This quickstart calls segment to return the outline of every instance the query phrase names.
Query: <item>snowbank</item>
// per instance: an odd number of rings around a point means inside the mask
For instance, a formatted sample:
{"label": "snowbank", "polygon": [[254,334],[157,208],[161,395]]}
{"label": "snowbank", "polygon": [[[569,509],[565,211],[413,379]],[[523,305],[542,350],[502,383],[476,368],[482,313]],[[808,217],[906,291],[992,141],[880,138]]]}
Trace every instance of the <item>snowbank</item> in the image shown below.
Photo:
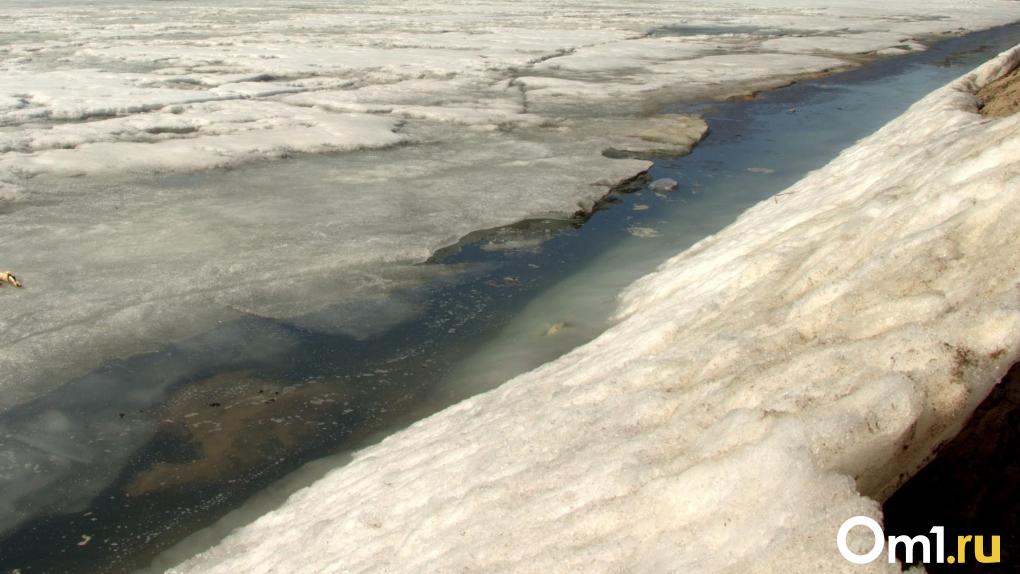
{"label": "snowbank", "polygon": [[957,429],[1020,354],[1020,240],[1015,215],[1020,207],[1020,114],[991,120],[978,114],[977,90],[1020,64],[1020,46],[916,104],[910,111],[783,193],[749,210],[733,225],[669,261],[623,293],[617,324],[594,342],[496,389],[458,404],[385,440],[176,571],[182,572],[447,571],[898,572],[887,564],[851,568],[835,550],[835,532],[852,515],[879,516],[879,503]]}

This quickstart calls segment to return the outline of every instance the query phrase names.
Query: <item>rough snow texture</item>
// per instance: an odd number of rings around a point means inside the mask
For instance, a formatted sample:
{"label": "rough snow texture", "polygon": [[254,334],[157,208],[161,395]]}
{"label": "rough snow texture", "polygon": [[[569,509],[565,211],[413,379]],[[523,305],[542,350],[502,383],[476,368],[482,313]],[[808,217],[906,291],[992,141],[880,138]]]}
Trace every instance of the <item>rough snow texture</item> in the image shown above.
{"label": "rough snow texture", "polygon": [[606,160],[602,152],[661,125],[640,115],[665,101],[750,90],[861,61],[860,52],[922,49],[911,37],[997,25],[1020,18],[1020,4],[1001,0],[886,2],[853,0],[749,1],[723,5],[708,1],[598,2],[349,1],[268,2],[33,2],[10,0],[0,10],[0,265],[17,272],[27,287],[0,300],[0,409],[15,405],[116,358],[156,350],[246,312],[287,319],[368,292],[384,292],[414,273],[405,268],[467,233],[532,217],[568,215],[600,198],[611,184],[648,166],[636,159]]}
{"label": "rough snow texture", "polygon": [[861,514],[879,516],[879,501],[919,467],[939,442],[951,436],[1012,363],[1020,359],[1020,194],[1020,115],[992,120],[979,115],[976,90],[1017,67],[1019,47],[923,100],[901,117],[785,192],[750,209],[735,224],[677,256],[624,292],[616,324],[596,341],[488,393],[472,398],[392,436],[180,568],[180,572],[634,571],[639,572],[899,572],[887,563],[853,568],[835,551],[835,533],[844,519]]}

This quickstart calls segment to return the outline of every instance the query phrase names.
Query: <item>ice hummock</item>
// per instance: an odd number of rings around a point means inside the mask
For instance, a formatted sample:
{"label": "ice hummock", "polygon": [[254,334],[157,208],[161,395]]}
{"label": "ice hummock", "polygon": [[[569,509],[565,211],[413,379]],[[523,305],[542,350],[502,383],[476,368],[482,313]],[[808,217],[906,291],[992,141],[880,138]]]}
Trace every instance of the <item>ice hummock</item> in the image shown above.
{"label": "ice hummock", "polygon": [[559,570],[721,572],[899,572],[899,565],[852,566],[835,551],[835,532],[852,515],[880,516],[879,503],[955,432],[1020,354],[1020,251],[1015,214],[1020,205],[1020,114],[992,120],[978,114],[977,90],[1020,65],[1019,46],[914,105],[908,112],[786,191],[752,208],[730,227],[683,252],[628,288],[622,296],[614,327],[588,345],[485,394],[469,399],[388,438],[177,570],[181,573],[328,569],[408,571],[462,569],[532,571]]}

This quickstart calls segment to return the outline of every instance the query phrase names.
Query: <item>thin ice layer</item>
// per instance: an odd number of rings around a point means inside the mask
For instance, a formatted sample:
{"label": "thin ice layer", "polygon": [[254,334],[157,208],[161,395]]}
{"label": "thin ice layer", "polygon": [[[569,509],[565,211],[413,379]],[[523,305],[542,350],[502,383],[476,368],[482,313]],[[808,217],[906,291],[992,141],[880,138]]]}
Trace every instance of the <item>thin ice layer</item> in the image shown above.
{"label": "thin ice layer", "polygon": [[789,189],[747,211],[736,223],[667,262],[624,292],[615,326],[588,345],[483,395],[473,397],[388,438],[215,547],[178,568],[177,572],[366,571],[469,571],[899,572],[899,566],[876,562],[866,568],[848,563],[835,550],[835,532],[851,515],[880,515],[877,503],[924,462],[939,442],[952,435],[1020,354],[1020,240],[1015,215],[1020,206],[1020,114],[992,120],[979,115],[975,91],[1020,65],[1020,46],[916,104],[902,116]]}

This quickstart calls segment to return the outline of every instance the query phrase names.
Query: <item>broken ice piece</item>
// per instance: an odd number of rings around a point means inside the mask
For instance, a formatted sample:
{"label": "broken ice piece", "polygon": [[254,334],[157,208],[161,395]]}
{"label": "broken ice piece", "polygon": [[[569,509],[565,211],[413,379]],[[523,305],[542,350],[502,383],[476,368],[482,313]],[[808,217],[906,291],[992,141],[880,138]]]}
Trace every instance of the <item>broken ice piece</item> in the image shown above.
{"label": "broken ice piece", "polygon": [[649,187],[654,192],[658,193],[675,191],[678,187],[678,183],[675,179],[669,178],[662,178],[652,182]]}

